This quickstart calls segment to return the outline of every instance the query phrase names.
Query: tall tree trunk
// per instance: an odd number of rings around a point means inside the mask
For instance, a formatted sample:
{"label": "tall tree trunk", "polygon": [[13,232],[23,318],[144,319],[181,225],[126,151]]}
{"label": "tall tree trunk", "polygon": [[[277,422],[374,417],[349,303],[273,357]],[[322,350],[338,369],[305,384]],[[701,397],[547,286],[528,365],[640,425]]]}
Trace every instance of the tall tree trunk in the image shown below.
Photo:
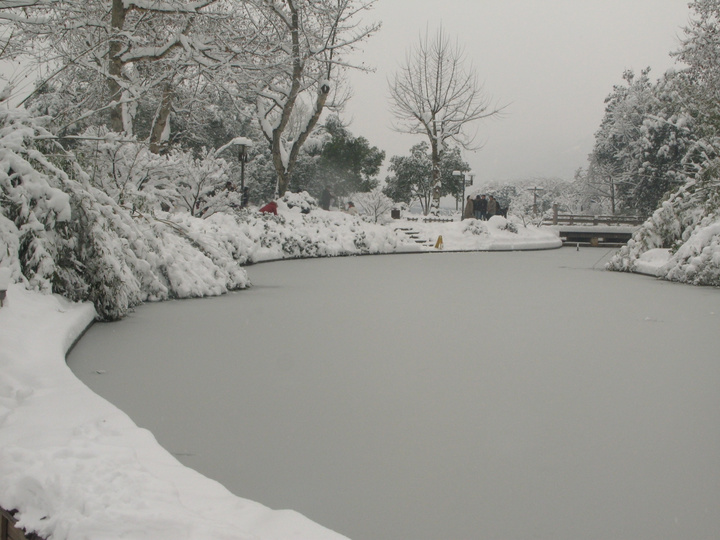
{"label": "tall tree trunk", "polygon": [[287,190],[291,179],[291,175],[297,161],[300,149],[316,126],[323,111],[329,92],[329,87],[321,86],[318,90],[314,112],[308,121],[303,131],[294,142],[290,151],[288,159],[287,168],[282,175],[279,175],[278,188],[279,196],[283,196]]}
{"label": "tall tree trunk", "polygon": [[288,188],[291,179],[291,175],[288,171],[284,170],[278,171],[277,186],[277,197],[282,197],[286,192]]}
{"label": "tall tree trunk", "polygon": [[174,96],[173,87],[171,82],[166,82],[163,88],[162,98],[159,110],[151,131],[149,148],[152,153],[158,154],[162,148],[163,142],[163,135],[168,124],[170,114],[172,109],[172,105]]}
{"label": "tall tree trunk", "polygon": [[108,68],[109,76],[107,81],[109,94],[109,101],[117,103],[110,109],[110,126],[112,131],[121,133],[124,129],[123,116],[123,107],[120,102],[122,97],[122,88],[118,81],[122,78],[123,63],[119,56],[122,50],[123,43],[119,36],[123,29],[127,10],[124,6],[123,0],[113,0],[112,5],[111,24],[113,35],[109,44],[109,64]]}
{"label": "tall tree trunk", "polygon": [[439,164],[440,160],[440,151],[439,153],[437,138],[433,137],[431,140],[431,164],[432,168],[431,185],[431,189],[432,207],[437,210],[439,207],[439,198],[440,200],[439,192],[441,188],[440,183],[440,168]]}

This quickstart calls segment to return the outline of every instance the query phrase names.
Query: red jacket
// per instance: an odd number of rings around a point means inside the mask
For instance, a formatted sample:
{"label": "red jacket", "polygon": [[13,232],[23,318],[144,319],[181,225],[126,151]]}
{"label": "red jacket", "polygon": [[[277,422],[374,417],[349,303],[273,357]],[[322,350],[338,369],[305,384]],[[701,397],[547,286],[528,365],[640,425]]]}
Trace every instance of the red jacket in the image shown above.
{"label": "red jacket", "polygon": [[277,215],[277,203],[273,201],[271,201],[271,202],[262,207],[261,207],[259,211],[263,213],[271,213],[275,215]]}

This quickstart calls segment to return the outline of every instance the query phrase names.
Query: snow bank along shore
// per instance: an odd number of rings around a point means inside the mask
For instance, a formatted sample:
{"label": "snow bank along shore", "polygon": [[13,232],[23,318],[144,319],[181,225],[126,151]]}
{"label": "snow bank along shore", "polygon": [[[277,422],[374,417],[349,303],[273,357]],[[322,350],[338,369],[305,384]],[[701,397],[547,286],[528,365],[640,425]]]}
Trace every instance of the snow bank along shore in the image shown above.
{"label": "snow bank along shore", "polygon": [[611,270],[644,273],[668,280],[703,286],[720,286],[720,218],[713,199],[707,197],[707,187],[701,182],[691,181],[669,197],[638,230],[630,241],[617,252],[606,267]]}
{"label": "snow bank along shore", "polygon": [[[66,352],[98,314],[91,303],[73,303],[60,296],[27,290],[27,281],[17,274],[17,261],[10,261],[15,274],[0,315],[0,507],[15,511],[18,527],[52,540],[113,538],[182,540],[223,539],[338,539],[343,537],[293,511],[275,511],[232,494],[219,484],[183,466],[156,442],[151,433],[136,426],[125,414],[78,382],[64,361]],[[203,221],[176,215],[166,218],[183,231],[159,256],[164,260],[167,283],[177,297],[218,295],[228,290],[227,280],[250,285],[241,263],[300,257],[435,251],[394,228],[405,224],[402,220],[383,227],[346,214],[304,209],[281,201],[279,216],[255,216],[242,220],[219,214]],[[445,250],[549,249],[562,245],[555,233],[531,228],[498,217],[488,222],[469,221],[411,225],[430,244],[441,235]],[[213,257],[201,256],[191,243],[201,243]]]}

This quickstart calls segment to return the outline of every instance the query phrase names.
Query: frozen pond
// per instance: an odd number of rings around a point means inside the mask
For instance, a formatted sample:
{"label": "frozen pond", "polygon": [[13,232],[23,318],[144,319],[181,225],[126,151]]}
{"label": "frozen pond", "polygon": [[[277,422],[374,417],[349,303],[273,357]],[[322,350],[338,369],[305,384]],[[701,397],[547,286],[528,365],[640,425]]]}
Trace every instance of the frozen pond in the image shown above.
{"label": "frozen pond", "polygon": [[278,262],[248,268],[254,288],[217,298],[146,305],[120,323],[94,325],[69,356],[69,365],[91,388],[121,408],[187,465],[221,482],[235,493],[278,509],[291,508],[355,540],[581,539],[716,539],[720,524],[720,290],[667,283],[652,278],[600,271],[607,249],[566,249],[541,252],[385,256]]}

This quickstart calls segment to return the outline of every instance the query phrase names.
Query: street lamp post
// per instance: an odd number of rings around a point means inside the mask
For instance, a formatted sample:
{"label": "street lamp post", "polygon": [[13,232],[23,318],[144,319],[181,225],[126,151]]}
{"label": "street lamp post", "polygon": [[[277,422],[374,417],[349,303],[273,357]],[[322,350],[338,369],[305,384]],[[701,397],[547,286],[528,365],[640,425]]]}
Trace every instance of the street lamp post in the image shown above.
{"label": "street lamp post", "polygon": [[544,191],[544,188],[536,187],[527,188],[532,191],[533,191],[533,215],[537,215],[538,211],[537,210],[537,192],[540,191]]}
{"label": "street lamp post", "polygon": [[238,159],[241,165],[241,191],[244,190],[245,184],[245,165],[249,159],[247,150],[249,145],[243,142],[238,145]]}
{"label": "street lamp post", "polygon": [[242,202],[241,204],[243,207],[247,205],[247,199],[244,176],[245,170],[245,165],[249,160],[248,150],[253,146],[253,142],[248,138],[240,136],[241,137],[236,137],[224,145],[217,149],[216,154],[217,155],[233,146],[238,146],[238,160],[241,165],[241,190]]}
{"label": "street lamp post", "polygon": [[462,189],[461,214],[461,222],[466,202],[465,199],[465,187],[473,185],[474,174],[468,173],[464,173],[458,170],[454,170],[452,174],[455,176],[462,176]]}
{"label": "street lamp post", "polygon": [[241,183],[240,187],[241,199],[241,208],[245,208],[247,206],[249,198],[245,184],[245,165],[249,160],[248,150],[253,144],[251,140],[243,137],[240,137],[234,140],[238,147],[238,161],[240,162],[241,170]]}

